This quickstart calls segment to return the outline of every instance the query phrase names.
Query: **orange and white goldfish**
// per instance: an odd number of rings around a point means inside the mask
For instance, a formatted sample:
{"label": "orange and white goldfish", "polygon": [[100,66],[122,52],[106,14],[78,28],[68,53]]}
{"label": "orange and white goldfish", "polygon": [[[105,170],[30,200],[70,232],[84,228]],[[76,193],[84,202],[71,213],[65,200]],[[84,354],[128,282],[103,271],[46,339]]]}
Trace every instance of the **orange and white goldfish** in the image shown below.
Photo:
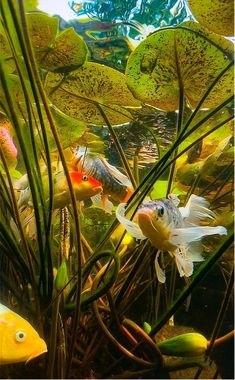
{"label": "orange and white goldfish", "polygon": [[32,325],[19,315],[0,303],[0,365],[7,364],[22,362],[27,362],[36,357],[46,352],[47,352],[47,346],[45,342],[39,335]]}
{"label": "orange and white goldfish", "polygon": [[128,233],[137,239],[143,240],[148,238],[154,247],[159,250],[156,256],[155,263],[155,269],[159,282],[164,283],[166,279],[165,273],[158,263],[158,259],[160,252],[168,251],[174,257],[180,276],[191,276],[193,272],[193,262],[203,261],[201,254],[201,248],[198,244],[203,237],[216,234],[223,235],[227,234],[227,230],[222,226],[211,227],[209,226],[198,226],[199,222],[206,219],[214,219],[215,215],[212,211],[208,209],[209,203],[203,198],[192,194],[185,207],[178,207],[179,201],[177,195],[170,195],[168,199],[163,198],[156,200],[144,202],[140,205],[135,217],[137,223],[127,219],[125,215],[125,210],[126,204],[120,204],[116,211],[116,216],[120,223],[124,226]]}
{"label": "orange and white goldfish", "polygon": [[[71,171],[70,175],[75,195],[77,201],[82,201],[87,199],[98,194],[102,191],[102,184],[93,177],[77,171]],[[69,190],[66,178],[63,170],[62,170],[55,173],[54,178],[54,209],[61,208],[65,207],[71,202]],[[19,207],[27,206],[31,206],[31,192],[27,184],[27,175],[15,184],[15,189],[21,190],[20,196],[18,202]],[[49,188],[48,177],[43,174],[42,179],[46,196],[49,192]]]}
{"label": "orange and white goldfish", "polygon": [[120,202],[126,202],[130,197],[134,190],[130,181],[127,176],[122,173],[116,168],[108,163],[106,159],[102,157],[99,157],[90,153],[82,154],[78,153],[71,164],[74,170],[83,171],[87,174],[93,176],[97,180],[101,182],[103,189],[102,196],[102,200],[100,200],[100,196],[93,197],[92,199],[94,206],[103,208],[107,212],[111,213],[113,205],[108,199],[108,196]]}

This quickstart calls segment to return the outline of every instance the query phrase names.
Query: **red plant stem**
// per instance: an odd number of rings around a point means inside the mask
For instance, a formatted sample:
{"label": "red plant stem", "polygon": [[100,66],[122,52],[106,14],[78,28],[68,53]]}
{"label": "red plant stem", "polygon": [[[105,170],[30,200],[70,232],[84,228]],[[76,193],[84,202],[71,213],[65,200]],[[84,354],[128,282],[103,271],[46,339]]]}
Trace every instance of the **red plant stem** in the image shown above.
{"label": "red plant stem", "polygon": [[[232,339],[233,337],[234,339],[234,334],[235,330],[232,330],[232,331],[221,337],[215,340],[212,347],[214,348],[215,347],[219,346],[219,345],[224,343]],[[210,341],[208,341],[208,348],[210,344]]]}

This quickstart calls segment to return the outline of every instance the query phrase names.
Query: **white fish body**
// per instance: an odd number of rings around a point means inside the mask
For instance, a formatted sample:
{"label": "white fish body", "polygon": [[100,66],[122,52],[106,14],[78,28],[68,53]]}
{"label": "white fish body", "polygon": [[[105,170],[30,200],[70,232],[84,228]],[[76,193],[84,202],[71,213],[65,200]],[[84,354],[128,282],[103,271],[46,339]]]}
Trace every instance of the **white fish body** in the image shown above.
{"label": "white fish body", "polygon": [[217,234],[222,235],[227,234],[227,230],[222,226],[211,227],[209,226],[199,226],[200,221],[207,219],[214,219],[215,215],[212,211],[208,209],[209,203],[203,198],[192,194],[185,207],[177,207],[179,202],[176,196],[169,196],[169,199],[161,199],[143,203],[139,208],[136,214],[137,223],[129,220],[125,217],[125,204],[120,204],[116,211],[116,216],[120,223],[124,226],[128,233],[137,239],[144,239],[148,238],[151,242],[159,251],[156,257],[155,263],[155,267],[158,279],[161,283],[165,282],[165,272],[159,267],[158,258],[160,251],[167,251],[174,256],[180,276],[190,276],[193,272],[193,262],[202,261],[200,240],[204,237]]}

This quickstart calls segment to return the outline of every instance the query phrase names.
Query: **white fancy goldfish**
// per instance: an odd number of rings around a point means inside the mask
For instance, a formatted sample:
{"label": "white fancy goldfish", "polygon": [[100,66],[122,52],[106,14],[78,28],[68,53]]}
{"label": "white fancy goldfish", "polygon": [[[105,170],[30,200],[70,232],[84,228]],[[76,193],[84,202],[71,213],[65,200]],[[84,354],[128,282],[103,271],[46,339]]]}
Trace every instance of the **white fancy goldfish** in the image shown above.
{"label": "white fancy goldfish", "polygon": [[124,226],[128,233],[137,239],[143,240],[148,238],[154,247],[159,250],[156,256],[155,263],[156,274],[159,282],[164,283],[166,279],[165,273],[158,263],[158,258],[161,251],[168,251],[175,259],[180,276],[184,276],[189,277],[193,272],[193,262],[203,261],[201,254],[201,247],[197,244],[203,237],[216,234],[223,235],[227,235],[227,230],[222,226],[211,227],[209,226],[198,226],[199,222],[206,219],[214,219],[215,215],[212,211],[208,209],[209,203],[203,198],[192,194],[185,207],[178,207],[179,201],[177,195],[170,195],[168,200],[164,198],[145,202],[140,205],[135,217],[137,223],[127,219],[125,215],[125,210],[126,204],[120,204],[116,211],[116,216],[120,223]]}
{"label": "white fancy goldfish", "polygon": [[22,362],[27,362],[36,357],[46,352],[47,352],[47,346],[45,342],[39,335],[29,322],[28,322],[19,315],[0,303],[0,365],[4,364],[8,364]]}

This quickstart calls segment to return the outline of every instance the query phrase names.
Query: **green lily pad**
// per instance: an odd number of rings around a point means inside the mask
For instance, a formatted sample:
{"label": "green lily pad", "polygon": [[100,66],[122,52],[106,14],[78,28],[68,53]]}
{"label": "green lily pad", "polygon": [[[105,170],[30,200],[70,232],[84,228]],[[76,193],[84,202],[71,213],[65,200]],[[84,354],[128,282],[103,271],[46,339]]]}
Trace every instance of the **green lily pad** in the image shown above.
{"label": "green lily pad", "polygon": [[[56,122],[57,132],[61,143],[63,148],[68,148],[66,147],[77,145],[87,129],[87,125],[83,122],[79,121],[68,116],[51,106],[52,113]],[[52,150],[56,148],[55,142],[51,132],[50,133],[49,124],[48,127],[49,145]]]}
{"label": "green lily pad", "polygon": [[[208,36],[204,36],[193,28],[187,28],[180,26],[178,27],[160,30],[146,38],[132,53],[129,58],[126,70],[126,76],[127,84],[135,97],[146,103],[167,111],[173,111],[179,109],[179,83],[181,80],[185,98],[191,109],[194,108],[202,97],[208,87],[225,67],[229,64],[230,56],[225,54],[224,49],[216,46],[214,38],[211,42]],[[231,67],[217,83],[204,102],[202,107],[207,108],[215,107],[230,96],[233,92],[233,70]]]}
{"label": "green lily pad", "polygon": [[88,49],[82,37],[77,34],[73,28],[66,29],[58,34],[58,18],[49,16],[40,12],[32,13],[27,14],[30,35],[37,59],[39,63],[40,67],[48,71],[57,72],[69,72],[79,67],[85,62],[88,53]]}
{"label": "green lily pad", "polygon": [[63,112],[69,116],[73,117],[90,124],[101,125],[106,124],[96,104],[99,103],[104,111],[109,121],[113,125],[122,124],[131,120],[131,114],[125,107],[140,107],[140,102],[133,97],[126,84],[125,79],[125,75],[115,69],[96,63],[86,62],[83,66],[65,76],[61,74],[48,73],[45,83],[45,89],[52,103]]}
{"label": "green lily pad", "polygon": [[[155,200],[156,199],[163,198],[167,197],[166,196],[168,185],[168,181],[166,180],[158,180],[154,185],[150,195],[151,195],[151,199]],[[182,195],[184,192],[179,188],[178,188],[176,183],[174,183],[172,187],[172,193],[173,193],[177,195]]]}
{"label": "green lily pad", "polygon": [[24,5],[24,10],[28,12],[29,11],[33,11],[37,10],[38,4],[38,0],[25,0],[23,1]]}
{"label": "green lily pad", "polygon": [[216,33],[226,36],[234,36],[234,0],[188,0],[188,4],[193,14],[198,21],[204,26],[210,30]]}

